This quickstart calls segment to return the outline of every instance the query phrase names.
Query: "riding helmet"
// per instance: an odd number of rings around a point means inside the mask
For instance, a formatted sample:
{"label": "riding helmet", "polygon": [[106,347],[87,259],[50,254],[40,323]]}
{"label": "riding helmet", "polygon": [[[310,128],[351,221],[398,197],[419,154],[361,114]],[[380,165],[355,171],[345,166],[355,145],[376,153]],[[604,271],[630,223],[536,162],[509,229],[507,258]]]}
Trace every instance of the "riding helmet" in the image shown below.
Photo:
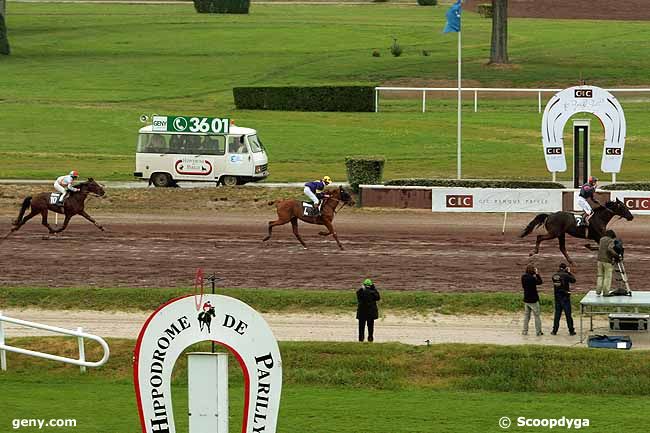
{"label": "riding helmet", "polygon": [[74,178],[78,178],[79,176],[77,171],[74,170],[70,172],[69,175]]}

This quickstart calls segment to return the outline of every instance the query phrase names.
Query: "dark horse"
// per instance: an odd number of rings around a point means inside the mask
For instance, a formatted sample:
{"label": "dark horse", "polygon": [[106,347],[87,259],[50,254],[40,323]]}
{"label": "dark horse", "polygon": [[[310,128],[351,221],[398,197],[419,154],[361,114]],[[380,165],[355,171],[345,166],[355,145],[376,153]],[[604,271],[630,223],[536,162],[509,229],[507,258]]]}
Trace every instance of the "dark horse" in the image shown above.
{"label": "dark horse", "polygon": [[307,248],[298,231],[298,219],[311,224],[323,225],[329,230],[318,232],[322,236],[333,235],[340,249],[344,249],[339,240],[333,226],[332,222],[337,211],[337,207],[342,201],[343,205],[352,205],[354,202],[350,194],[341,187],[337,189],[326,190],[323,202],[321,208],[321,214],[318,216],[312,216],[304,215],[303,206],[301,201],[293,199],[278,200],[268,202],[269,206],[275,204],[277,210],[278,220],[268,222],[268,236],[262,240],[267,242],[271,237],[273,227],[285,224],[291,222],[294,235],[297,238],[304,248]]}
{"label": "dark horse", "polygon": [[[78,214],[94,224],[98,228],[103,231],[103,227],[96,222],[91,216],[86,213],[84,209],[85,201],[89,194],[94,194],[98,196],[103,196],[105,192],[101,185],[100,185],[91,178],[86,181],[74,186],[80,190],[77,192],[70,192],[65,201],[63,206],[50,203],[51,192],[44,192],[34,196],[29,196],[24,199],[17,219],[13,221],[13,227],[10,234],[18,230],[33,217],[39,214],[42,216],[42,224],[48,228],[50,234],[61,232],[66,229],[71,218]],[[54,212],[65,215],[65,217],[62,227],[54,229],[48,224],[48,211]],[[31,205],[31,212],[26,216],[24,216],[25,212]]]}
{"label": "dark horse", "polygon": [[208,332],[210,332],[210,328],[212,317],[216,317],[215,309],[214,307],[210,307],[207,311],[203,311],[198,315],[198,319],[200,326],[200,331],[202,331],[205,325],[206,327],[207,325]]}
{"label": "dark horse", "polygon": [[[543,241],[558,238],[559,242],[559,248],[569,263],[573,263],[567,253],[565,245],[565,235],[568,234],[577,238],[590,239],[598,243],[606,230],[607,225],[614,216],[618,216],[624,218],[629,221],[633,220],[633,215],[623,202],[618,199],[606,202],[604,206],[600,206],[594,209],[594,213],[590,219],[589,226],[589,230],[584,226],[578,227],[574,213],[561,211],[550,214],[538,214],[526,227],[519,236],[524,237],[531,233],[534,229],[542,225],[546,228],[547,233],[542,235],[538,235],[534,251],[530,255],[538,254],[540,243]],[[588,244],[586,247],[592,249]]]}

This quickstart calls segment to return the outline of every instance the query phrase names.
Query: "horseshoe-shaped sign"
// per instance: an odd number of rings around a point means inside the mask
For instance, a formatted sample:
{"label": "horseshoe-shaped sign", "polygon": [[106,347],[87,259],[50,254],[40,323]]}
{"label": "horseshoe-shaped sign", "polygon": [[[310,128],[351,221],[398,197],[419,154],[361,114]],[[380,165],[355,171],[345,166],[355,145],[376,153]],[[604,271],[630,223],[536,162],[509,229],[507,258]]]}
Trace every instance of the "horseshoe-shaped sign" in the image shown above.
{"label": "horseshoe-shaped sign", "polygon": [[279,409],[282,380],[282,362],[277,342],[268,325],[259,313],[246,304],[236,299],[220,295],[203,295],[203,305],[197,310],[193,295],[169,301],[152,314],[144,324],[137,341],[134,359],[134,382],[141,425],[143,433],[176,433],[172,407],[171,388],[171,375],[176,360],[188,346],[202,341],[211,340],[229,349],[238,361],[244,373],[244,418],[242,424],[242,433],[252,433],[256,432],[275,433]]}
{"label": "horseshoe-shaped sign", "polygon": [[626,137],[626,122],[623,110],[617,99],[609,92],[601,88],[593,86],[578,86],[566,89],[554,95],[548,103],[543,114],[542,127],[542,136],[547,167],[550,172],[564,172],[567,168],[563,139],[563,132],[566,122],[575,114],[584,112],[593,114],[599,118],[605,130],[604,150],[601,165],[601,172],[618,173],[621,167]]}

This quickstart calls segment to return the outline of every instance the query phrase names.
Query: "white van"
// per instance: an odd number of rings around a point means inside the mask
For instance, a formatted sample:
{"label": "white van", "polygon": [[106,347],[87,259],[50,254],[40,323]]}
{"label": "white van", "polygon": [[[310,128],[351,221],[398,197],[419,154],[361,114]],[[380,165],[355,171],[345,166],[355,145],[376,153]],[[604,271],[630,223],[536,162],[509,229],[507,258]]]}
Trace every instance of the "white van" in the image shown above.
{"label": "white van", "polygon": [[[181,181],[209,181],[231,186],[264,179],[269,175],[267,154],[254,129],[231,125],[229,119],[174,116],[153,116],[152,125],[148,125],[140,129],[137,145],[135,177],[147,181],[157,187],[169,187]],[[145,116],[141,116],[142,122],[149,119]]]}

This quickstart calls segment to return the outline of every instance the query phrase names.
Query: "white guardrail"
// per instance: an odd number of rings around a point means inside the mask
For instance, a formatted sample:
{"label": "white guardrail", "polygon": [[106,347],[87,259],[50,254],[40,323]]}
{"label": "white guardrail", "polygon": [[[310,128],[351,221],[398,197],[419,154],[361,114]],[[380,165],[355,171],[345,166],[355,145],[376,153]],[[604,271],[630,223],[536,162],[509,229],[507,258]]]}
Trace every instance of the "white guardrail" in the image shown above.
{"label": "white guardrail", "polygon": [[[2,371],[7,371],[6,355],[5,351],[13,352],[22,354],[71,364],[80,366],[81,373],[86,372],[86,367],[97,367],[106,363],[109,357],[110,353],[109,347],[105,340],[97,336],[83,332],[82,328],[77,328],[76,331],[49,325],[41,324],[4,316],[0,310],[0,364]],[[75,359],[9,346],[5,344],[5,334],[2,322],[6,322],[28,327],[45,330],[61,334],[75,336],[78,338],[79,350],[79,359]],[[93,340],[100,344],[104,352],[103,357],[97,362],[86,361],[85,356],[84,338]]]}
{"label": "white guardrail", "polygon": [[[529,89],[519,88],[477,88],[469,87],[467,88],[460,88],[462,92],[474,92],[474,112],[478,112],[478,96],[479,92],[488,93],[537,93],[538,99],[538,112],[542,113],[542,93],[557,93],[565,89],[558,89],[536,88]],[[379,111],[379,91],[392,92],[422,92],[422,112],[426,112],[426,92],[457,92],[459,88],[437,88],[415,87],[375,87],[375,112]],[[624,89],[604,89],[612,93],[650,93],[650,88],[626,88]]]}

